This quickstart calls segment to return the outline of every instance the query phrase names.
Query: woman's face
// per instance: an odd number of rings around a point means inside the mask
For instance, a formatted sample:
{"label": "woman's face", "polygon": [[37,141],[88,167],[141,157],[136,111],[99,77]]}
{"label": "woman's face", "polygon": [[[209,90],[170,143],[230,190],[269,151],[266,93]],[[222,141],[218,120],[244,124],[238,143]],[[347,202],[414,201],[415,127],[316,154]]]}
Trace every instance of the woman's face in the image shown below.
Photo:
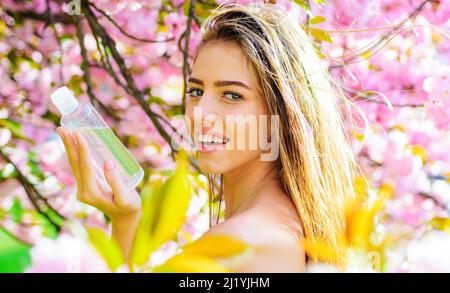
{"label": "woman's face", "polygon": [[[223,43],[209,43],[200,49],[188,81],[188,93],[186,109],[187,123],[198,150],[200,168],[205,172],[216,174],[226,173],[259,158],[261,151],[261,145],[259,141],[261,136],[267,136],[267,130],[261,126],[270,122],[267,118],[269,112],[265,102],[258,92],[257,82],[252,73],[242,52],[235,44]],[[266,119],[267,123],[260,122],[262,118]]]}

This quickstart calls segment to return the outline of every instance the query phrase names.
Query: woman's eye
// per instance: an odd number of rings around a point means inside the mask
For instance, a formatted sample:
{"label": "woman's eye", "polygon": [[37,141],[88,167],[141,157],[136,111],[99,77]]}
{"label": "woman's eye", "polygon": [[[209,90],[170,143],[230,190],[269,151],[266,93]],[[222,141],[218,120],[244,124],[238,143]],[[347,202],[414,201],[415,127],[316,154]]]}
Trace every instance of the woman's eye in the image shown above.
{"label": "woman's eye", "polygon": [[242,99],[242,96],[239,94],[232,92],[225,92],[225,94],[229,100],[237,101],[238,100]]}
{"label": "woman's eye", "polygon": [[189,88],[191,89],[187,89],[186,92],[189,96],[194,97],[198,97],[202,94],[198,92],[201,92],[201,90],[196,88]]}

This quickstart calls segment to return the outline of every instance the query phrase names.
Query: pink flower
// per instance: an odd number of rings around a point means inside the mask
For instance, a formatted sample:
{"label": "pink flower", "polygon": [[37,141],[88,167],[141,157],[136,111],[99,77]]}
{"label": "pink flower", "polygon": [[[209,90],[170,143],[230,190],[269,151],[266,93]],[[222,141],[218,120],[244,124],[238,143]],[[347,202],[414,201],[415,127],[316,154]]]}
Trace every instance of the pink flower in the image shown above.
{"label": "pink flower", "polygon": [[450,253],[449,249],[450,245],[450,234],[440,231],[433,231],[428,233],[420,239],[412,241],[406,246],[406,260],[410,265],[411,272],[444,273],[450,272]]}
{"label": "pink flower", "polygon": [[437,127],[443,129],[450,129],[450,80],[447,75],[442,75],[425,80],[424,84],[424,88],[429,94],[429,102],[427,105],[427,111],[431,119],[435,122]]}
{"label": "pink flower", "polygon": [[105,262],[90,244],[85,239],[66,234],[61,234],[56,240],[44,239],[40,241],[31,249],[32,266],[26,271],[32,273],[94,273],[110,272]]}

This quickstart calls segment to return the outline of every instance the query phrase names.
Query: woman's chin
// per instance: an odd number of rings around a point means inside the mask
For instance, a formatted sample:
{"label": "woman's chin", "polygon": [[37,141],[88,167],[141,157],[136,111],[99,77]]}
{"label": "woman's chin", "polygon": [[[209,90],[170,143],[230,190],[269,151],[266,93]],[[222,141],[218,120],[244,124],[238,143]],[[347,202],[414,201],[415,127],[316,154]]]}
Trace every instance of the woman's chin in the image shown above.
{"label": "woman's chin", "polygon": [[225,170],[224,165],[219,158],[210,154],[206,155],[202,154],[199,154],[198,158],[199,164],[200,169],[205,173],[214,174],[223,174]]}

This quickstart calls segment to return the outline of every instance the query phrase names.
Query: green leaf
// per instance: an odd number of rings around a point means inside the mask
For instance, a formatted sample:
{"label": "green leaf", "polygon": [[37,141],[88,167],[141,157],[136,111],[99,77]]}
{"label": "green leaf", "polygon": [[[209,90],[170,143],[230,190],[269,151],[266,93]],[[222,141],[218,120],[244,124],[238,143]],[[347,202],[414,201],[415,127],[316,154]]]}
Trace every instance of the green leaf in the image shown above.
{"label": "green leaf", "polygon": [[327,32],[321,29],[315,28],[310,28],[309,32],[315,39],[319,41],[323,41],[331,43],[333,43],[333,42],[331,38]]}
{"label": "green leaf", "polygon": [[447,233],[450,233],[450,218],[440,217],[434,217],[434,218],[430,220],[429,224],[435,229],[443,231]]}
{"label": "green leaf", "polygon": [[187,154],[183,151],[179,151],[177,159],[177,168],[175,172],[166,182],[162,188],[160,195],[163,201],[157,216],[159,217],[153,219],[155,226],[152,239],[152,244],[157,247],[174,237],[184,223],[185,221],[185,215],[189,205],[191,197],[191,187],[190,182],[188,179],[188,159]]}
{"label": "green leaf", "polygon": [[22,219],[24,212],[24,210],[22,206],[19,198],[15,197],[13,201],[13,203],[10,209],[9,208],[9,213],[11,216],[12,220],[16,223],[20,223]]}
{"label": "green leaf", "polygon": [[61,43],[63,43],[67,41],[72,41],[74,39],[74,35],[72,34],[65,34],[61,36],[60,35],[60,39]]}
{"label": "green leaf", "polygon": [[42,181],[43,180],[45,179],[45,176],[43,172],[42,172],[38,162],[38,157],[36,153],[32,151],[29,151],[28,154],[28,160],[27,164],[30,168],[30,173],[35,176]]}
{"label": "green leaf", "polygon": [[83,80],[82,76],[78,75],[73,75],[69,81],[68,83],[68,87],[73,91],[76,96],[77,96],[83,93],[83,90],[81,85],[83,84]]}
{"label": "green leaf", "polygon": [[182,253],[176,255],[163,264],[154,268],[153,272],[158,273],[229,273],[230,271],[213,258],[204,255],[200,255],[187,253]]}
{"label": "green leaf", "polygon": [[144,186],[140,195],[142,199],[142,214],[139,226],[137,230],[130,255],[130,264],[131,268],[144,265],[149,259],[152,253],[167,241],[175,237],[185,221],[185,217],[191,198],[191,187],[188,174],[188,158],[186,153],[182,150],[178,153],[177,160],[177,168],[169,177],[165,183],[160,179],[147,182]]}
{"label": "green leaf", "polygon": [[212,234],[210,235],[206,235],[191,243],[183,247],[182,249],[184,253],[206,255],[204,256],[225,258],[234,256],[239,254],[245,251],[249,246],[248,244],[238,238],[227,235]]}
{"label": "green leaf", "polygon": [[309,1],[303,0],[293,0],[293,2],[300,6],[302,8],[306,11],[309,11],[310,9],[308,2]]}
{"label": "green leaf", "polygon": [[141,193],[142,201],[142,215],[139,227],[136,234],[131,253],[130,262],[131,266],[145,264],[148,260],[152,252],[159,248],[163,244],[167,241],[175,237],[177,233],[185,222],[185,215],[188,208],[191,196],[191,187],[188,175],[188,161],[187,154],[183,151],[179,151],[177,158],[177,167],[164,184],[161,180],[154,181],[146,184]]}
{"label": "green leaf", "polygon": [[59,125],[60,121],[60,117],[51,112],[47,110],[47,112],[41,117],[47,120],[52,121],[55,125]]}
{"label": "green leaf", "polygon": [[4,127],[8,129],[12,132],[13,136],[14,137],[22,139],[29,141],[31,141],[30,139],[26,137],[20,124],[19,123],[7,118],[5,119],[0,119],[0,126]]}
{"label": "green leaf", "polygon": [[12,49],[12,50],[8,52],[7,57],[10,63],[10,66],[13,72],[15,72],[17,70],[18,66],[18,61],[17,51],[16,49]]}
{"label": "green leaf", "polygon": [[319,5],[325,5],[326,4],[326,0],[314,0],[312,1]]}
{"label": "green leaf", "polygon": [[13,237],[6,231],[0,227],[0,273],[19,273],[24,271],[31,263],[31,257],[29,252],[30,246],[19,241]]}
{"label": "green leaf", "polygon": [[318,24],[323,22],[327,19],[325,17],[321,16],[315,16],[309,20],[310,24]]}
{"label": "green leaf", "polygon": [[144,265],[149,259],[151,254],[155,248],[151,243],[152,235],[154,228],[154,222],[159,216],[159,212],[161,208],[163,198],[160,195],[163,184],[162,178],[151,182],[147,182],[141,192],[142,204],[142,215],[139,226],[137,230],[130,256],[130,264],[132,268],[135,265]]}
{"label": "green leaf", "polygon": [[43,229],[43,234],[44,236],[52,239],[56,239],[58,235],[58,232],[55,226],[45,217],[40,213],[38,212],[34,212],[36,213],[33,213],[40,225]]}
{"label": "green leaf", "polygon": [[3,180],[7,178],[15,178],[17,175],[18,174],[16,169],[15,168],[12,164],[8,163],[3,168],[3,170],[0,170],[0,180]]}
{"label": "green leaf", "polygon": [[103,258],[106,262],[109,267],[112,271],[116,271],[119,267],[125,264],[125,259],[119,246],[117,242],[106,234],[103,229],[96,227],[88,227],[87,230],[89,237],[91,243]]}
{"label": "green leaf", "polygon": [[165,105],[166,103],[162,98],[155,96],[151,96],[147,99],[147,103],[150,104],[157,103],[155,104],[161,105]]}
{"label": "green leaf", "polygon": [[189,15],[190,1],[185,1],[183,5],[182,6],[185,16],[188,16]]}

